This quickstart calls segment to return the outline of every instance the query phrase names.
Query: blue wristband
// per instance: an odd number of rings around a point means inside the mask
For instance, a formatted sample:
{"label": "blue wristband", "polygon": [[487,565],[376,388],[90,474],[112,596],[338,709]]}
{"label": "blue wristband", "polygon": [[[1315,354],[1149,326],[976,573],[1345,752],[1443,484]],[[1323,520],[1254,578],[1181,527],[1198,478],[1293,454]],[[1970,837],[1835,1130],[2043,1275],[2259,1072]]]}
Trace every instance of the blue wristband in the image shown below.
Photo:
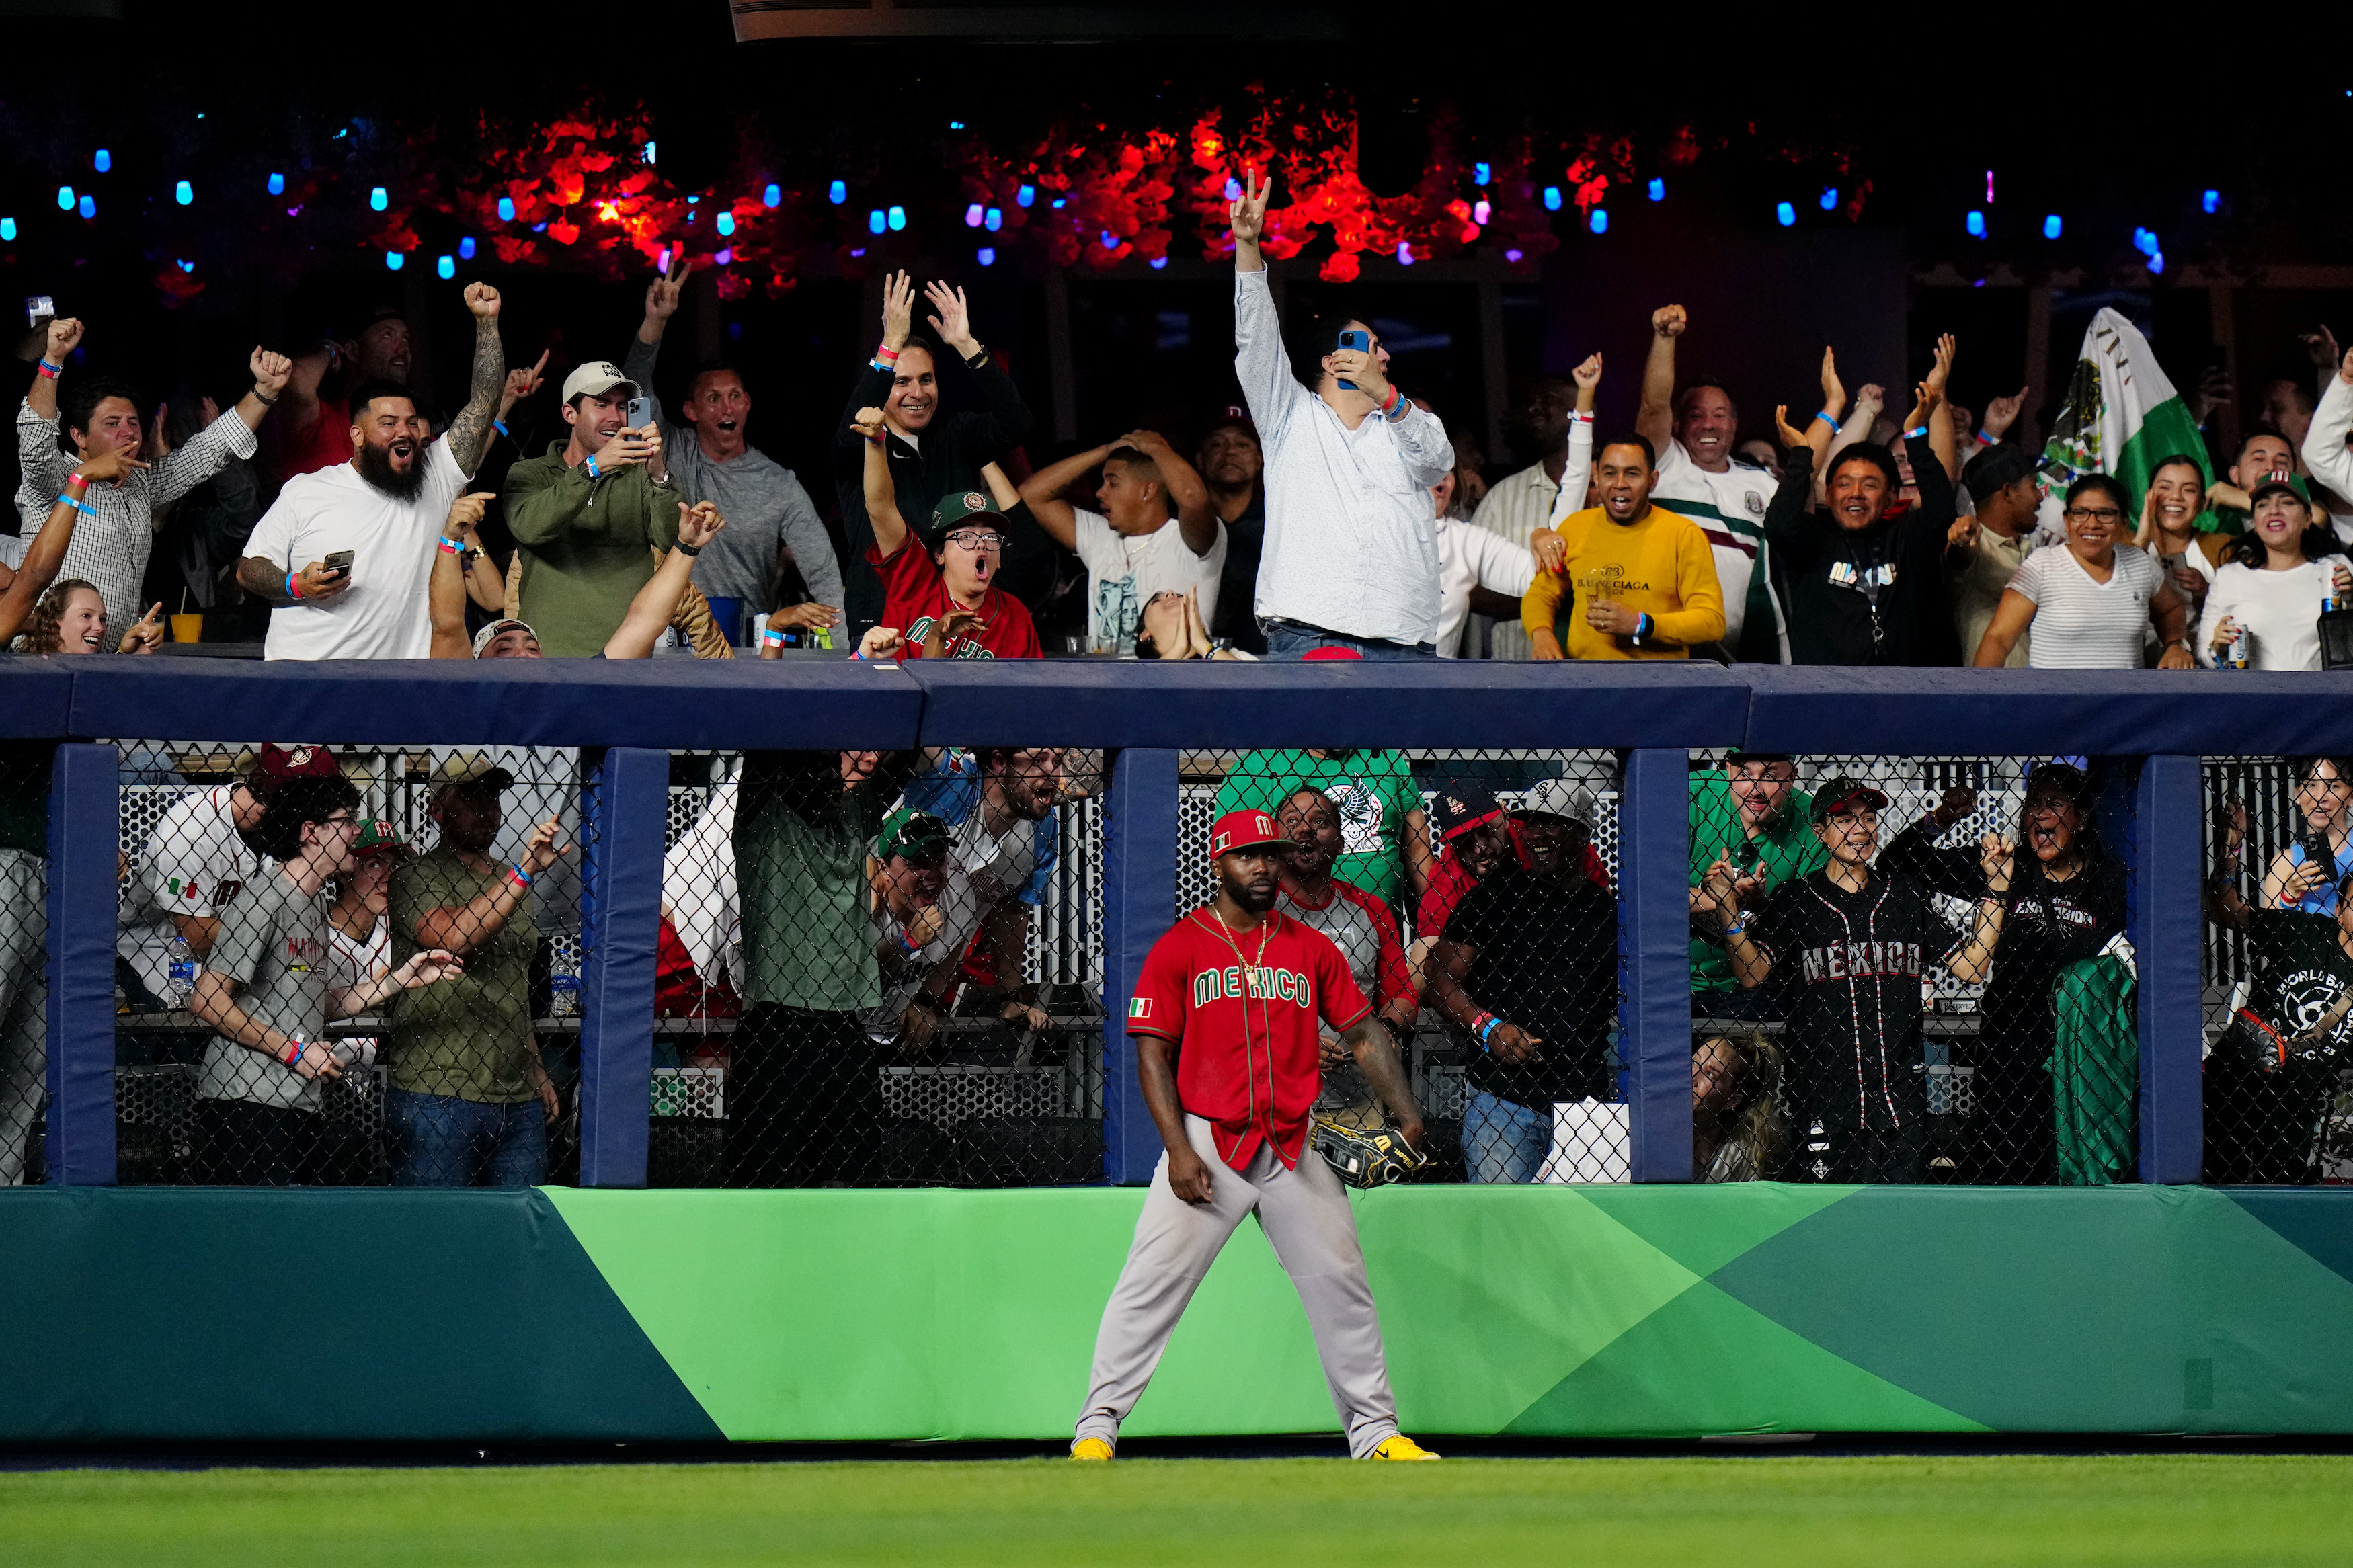
{"label": "blue wristband", "polygon": [[1831,426],[1834,431],[1840,428],[1840,422],[1830,415],[1826,410],[1817,412],[1815,418]]}
{"label": "blue wristband", "polygon": [[504,421],[493,419],[492,427],[501,436],[509,436],[510,432]]}
{"label": "blue wristband", "polygon": [[2000,443],[2001,437],[1992,436],[1981,427],[1978,433],[1977,437],[1982,445],[1989,446],[1996,445]]}
{"label": "blue wristband", "polygon": [[95,516],[95,508],[87,502],[77,499],[69,494],[61,493],[57,498],[58,503],[71,507],[82,515],[89,516]]}
{"label": "blue wristband", "polygon": [[593,480],[601,479],[601,474],[595,457],[592,453],[585,460],[585,467],[589,476]]}
{"label": "blue wristband", "polygon": [[1929,426],[1924,426],[1916,428],[1905,430],[1903,434],[1905,438],[1908,439],[1926,436],[1929,432]]}
{"label": "blue wristband", "polygon": [[1639,642],[1650,637],[1655,629],[1655,618],[1647,613],[1640,613],[1638,616],[1638,624],[1633,635],[1633,639]]}

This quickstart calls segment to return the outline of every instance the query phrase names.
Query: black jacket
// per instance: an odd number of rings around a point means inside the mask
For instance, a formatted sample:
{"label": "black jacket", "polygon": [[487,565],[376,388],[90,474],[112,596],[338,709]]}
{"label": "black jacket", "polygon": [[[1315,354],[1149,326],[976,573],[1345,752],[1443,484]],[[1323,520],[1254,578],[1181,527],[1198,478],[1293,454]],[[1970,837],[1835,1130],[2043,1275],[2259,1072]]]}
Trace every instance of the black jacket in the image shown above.
{"label": "black jacket", "polygon": [[[1961,662],[1940,570],[1947,534],[1956,515],[1953,488],[1926,436],[1908,439],[1906,448],[1922,503],[1858,531],[1841,528],[1829,511],[1811,509],[1813,474],[1811,450],[1802,447],[1786,453],[1784,475],[1765,519],[1772,577],[1788,625],[1791,662],[1801,665],[1952,667]],[[1867,592],[1861,584],[1891,567],[1894,580]]]}
{"label": "black jacket", "polygon": [[[1034,418],[1012,381],[992,360],[985,358],[966,365],[984,405],[980,411],[938,415],[913,446],[893,433],[885,437],[898,509],[920,542],[941,498],[957,489],[988,493],[980,469],[1028,438]],[[885,601],[881,579],[865,556],[874,539],[864,503],[863,442],[850,426],[860,408],[885,405],[894,374],[868,362],[853,387],[830,449],[846,548],[841,563],[849,636],[853,640],[878,621]],[[1007,531],[1012,540],[1001,566],[1000,585],[1034,608],[1053,586],[1053,543],[1033,521],[1009,521]],[[955,373],[943,362],[937,368],[943,384]],[[944,362],[955,357],[944,349],[938,358]]]}

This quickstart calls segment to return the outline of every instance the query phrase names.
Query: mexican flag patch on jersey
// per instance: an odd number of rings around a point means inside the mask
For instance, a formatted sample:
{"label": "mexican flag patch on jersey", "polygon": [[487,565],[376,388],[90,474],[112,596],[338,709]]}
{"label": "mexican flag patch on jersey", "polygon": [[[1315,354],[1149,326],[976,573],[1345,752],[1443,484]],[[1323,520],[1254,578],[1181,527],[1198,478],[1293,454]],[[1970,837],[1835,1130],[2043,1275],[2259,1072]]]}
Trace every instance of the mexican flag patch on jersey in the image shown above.
{"label": "mexican flag patch on jersey", "polygon": [[1152,1015],[1152,998],[1139,995],[1132,1000],[1129,1015],[1130,1020],[1148,1021]]}

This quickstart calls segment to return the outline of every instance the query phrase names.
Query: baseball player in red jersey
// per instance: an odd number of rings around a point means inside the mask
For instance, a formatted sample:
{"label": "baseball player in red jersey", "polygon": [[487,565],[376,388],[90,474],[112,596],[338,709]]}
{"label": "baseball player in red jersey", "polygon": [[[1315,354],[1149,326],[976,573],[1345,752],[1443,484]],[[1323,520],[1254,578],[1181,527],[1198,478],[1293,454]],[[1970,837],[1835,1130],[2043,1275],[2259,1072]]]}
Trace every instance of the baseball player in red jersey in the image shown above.
{"label": "baseball player in red jersey", "polygon": [[1073,1459],[1110,1460],[1120,1424],[1141,1396],[1189,1299],[1234,1229],[1253,1212],[1302,1300],[1354,1458],[1389,1459],[1436,1458],[1399,1432],[1375,1308],[1350,1207],[1336,1175],[1307,1145],[1312,1110],[1321,1088],[1318,1018],[1344,1037],[1366,1080],[1396,1115],[1404,1139],[1419,1147],[1423,1121],[1397,1053],[1330,939],[1275,910],[1279,873],[1294,847],[1267,812],[1228,812],[1214,824],[1210,843],[1219,889],[1213,904],[1187,914],[1151,949],[1128,1014],[1143,1093],[1167,1150],[1155,1171],[1128,1258],[1101,1320],[1091,1388],[1071,1447]]}

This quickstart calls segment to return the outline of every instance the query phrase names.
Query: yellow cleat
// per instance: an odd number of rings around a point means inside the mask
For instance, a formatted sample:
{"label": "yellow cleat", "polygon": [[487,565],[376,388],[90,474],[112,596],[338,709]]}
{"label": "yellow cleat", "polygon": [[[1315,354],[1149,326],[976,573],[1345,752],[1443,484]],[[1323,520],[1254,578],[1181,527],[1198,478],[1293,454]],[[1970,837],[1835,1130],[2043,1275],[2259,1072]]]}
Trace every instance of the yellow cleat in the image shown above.
{"label": "yellow cleat", "polygon": [[1400,1433],[1387,1439],[1367,1457],[1375,1460],[1401,1461],[1438,1461],[1442,1457],[1423,1448],[1412,1439]]}
{"label": "yellow cleat", "polygon": [[1076,1440],[1071,1447],[1069,1458],[1075,1461],[1108,1462],[1115,1457],[1111,1445],[1097,1437],[1088,1437]]}

